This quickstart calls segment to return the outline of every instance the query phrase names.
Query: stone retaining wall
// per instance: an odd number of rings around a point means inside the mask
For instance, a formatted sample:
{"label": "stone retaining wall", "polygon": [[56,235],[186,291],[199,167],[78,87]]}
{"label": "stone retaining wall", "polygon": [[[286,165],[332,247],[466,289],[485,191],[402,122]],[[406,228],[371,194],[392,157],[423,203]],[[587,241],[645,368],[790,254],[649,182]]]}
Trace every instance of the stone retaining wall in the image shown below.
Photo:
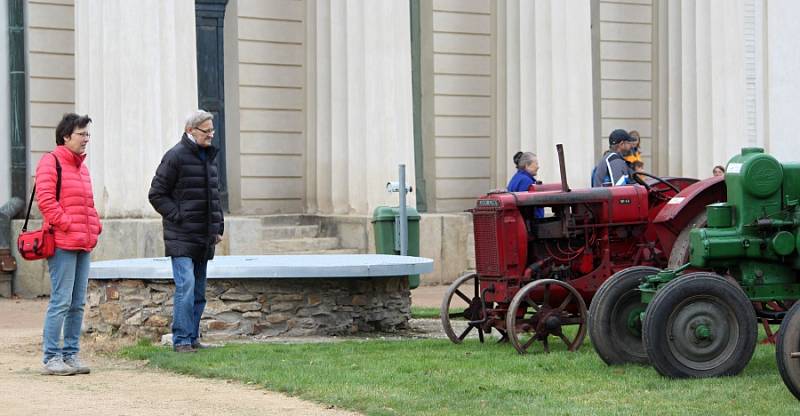
{"label": "stone retaining wall", "polygon": [[[393,332],[407,327],[410,316],[410,295],[407,276],[375,279],[212,279],[207,281],[207,305],[201,323],[202,335],[240,335],[270,337],[279,336],[340,335],[374,331]],[[164,334],[171,332],[174,285],[172,280],[90,280],[87,296],[84,329],[88,335],[129,336],[157,340]]]}

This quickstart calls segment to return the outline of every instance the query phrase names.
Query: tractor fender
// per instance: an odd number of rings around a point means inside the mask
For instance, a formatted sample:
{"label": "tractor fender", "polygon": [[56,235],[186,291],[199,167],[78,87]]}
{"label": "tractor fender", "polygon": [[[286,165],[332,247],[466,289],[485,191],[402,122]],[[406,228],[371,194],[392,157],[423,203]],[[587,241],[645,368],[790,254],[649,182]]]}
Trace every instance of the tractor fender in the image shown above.
{"label": "tractor fender", "polygon": [[671,252],[676,239],[683,229],[688,226],[692,226],[692,220],[700,214],[704,212],[707,205],[714,203],[727,201],[726,185],[723,177],[712,177],[692,184],[670,199],[659,212],[653,220],[653,225],[662,248],[667,253]]}

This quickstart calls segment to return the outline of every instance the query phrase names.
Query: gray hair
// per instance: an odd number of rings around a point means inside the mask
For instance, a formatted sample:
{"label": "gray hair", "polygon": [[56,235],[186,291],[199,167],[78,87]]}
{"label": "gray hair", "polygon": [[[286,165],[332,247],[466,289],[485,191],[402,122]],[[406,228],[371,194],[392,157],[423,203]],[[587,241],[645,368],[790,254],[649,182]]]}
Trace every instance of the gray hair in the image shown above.
{"label": "gray hair", "polygon": [[533,162],[537,160],[537,156],[535,153],[529,152],[523,152],[517,162],[517,168],[519,169],[523,169],[530,165]]}
{"label": "gray hair", "polygon": [[213,119],[213,114],[201,109],[194,111],[186,118],[185,128],[196,128],[205,122]]}

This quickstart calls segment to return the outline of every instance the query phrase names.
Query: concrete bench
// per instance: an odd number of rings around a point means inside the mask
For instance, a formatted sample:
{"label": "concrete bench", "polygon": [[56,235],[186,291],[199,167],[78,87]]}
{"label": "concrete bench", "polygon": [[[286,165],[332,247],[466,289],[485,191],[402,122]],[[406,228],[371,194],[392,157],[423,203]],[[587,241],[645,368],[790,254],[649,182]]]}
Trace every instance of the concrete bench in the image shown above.
{"label": "concrete bench", "polygon": [[[407,327],[410,316],[410,295],[407,276],[433,272],[433,261],[425,258],[374,254],[340,255],[219,256],[208,263],[206,296],[207,304],[200,328],[204,335],[242,335],[266,337],[352,334],[357,332],[380,331],[391,332]],[[156,339],[170,330],[174,289],[170,258],[147,258],[92,262],[86,309],[85,332],[97,335],[123,335]]]}

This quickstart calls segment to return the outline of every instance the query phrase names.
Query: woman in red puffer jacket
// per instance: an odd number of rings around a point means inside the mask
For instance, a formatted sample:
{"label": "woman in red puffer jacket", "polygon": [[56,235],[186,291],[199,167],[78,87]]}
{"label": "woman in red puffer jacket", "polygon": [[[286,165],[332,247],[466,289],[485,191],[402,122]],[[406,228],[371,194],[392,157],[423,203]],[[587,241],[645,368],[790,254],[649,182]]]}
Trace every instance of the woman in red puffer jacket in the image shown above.
{"label": "woman in red puffer jacket", "polygon": [[[88,131],[89,117],[70,113],[64,115],[56,130],[56,147],[54,151],[43,156],[36,169],[36,199],[45,222],[54,226],[56,253],[47,260],[51,283],[51,295],[45,319],[43,336],[44,366],[43,374],[58,375],[87,374],[91,370],[77,357],[90,262],[89,252],[96,246],[102,227],[94,205],[91,181],[88,169],[84,163],[86,149],[90,136]],[[57,166],[61,168],[61,191],[57,193],[58,181]],[[62,330],[64,338],[62,348],[60,340]]]}

